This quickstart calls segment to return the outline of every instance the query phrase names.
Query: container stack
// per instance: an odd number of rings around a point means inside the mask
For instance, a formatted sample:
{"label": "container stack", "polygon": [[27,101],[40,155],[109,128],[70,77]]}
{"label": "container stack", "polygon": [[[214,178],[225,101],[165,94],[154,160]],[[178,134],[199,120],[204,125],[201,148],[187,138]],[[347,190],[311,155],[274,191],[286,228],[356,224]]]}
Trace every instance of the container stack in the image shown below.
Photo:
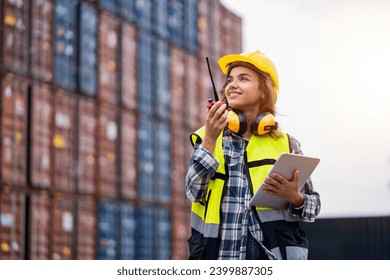
{"label": "container stack", "polygon": [[207,101],[213,95],[205,58],[209,57],[217,87],[222,84],[223,79],[217,66],[217,60],[222,54],[241,51],[241,19],[214,0],[0,0],[0,87],[1,91],[0,132],[1,141],[0,194],[0,259],[186,259],[188,255],[187,239],[190,234],[190,203],[185,195],[184,182],[192,149],[188,136],[203,124]]}

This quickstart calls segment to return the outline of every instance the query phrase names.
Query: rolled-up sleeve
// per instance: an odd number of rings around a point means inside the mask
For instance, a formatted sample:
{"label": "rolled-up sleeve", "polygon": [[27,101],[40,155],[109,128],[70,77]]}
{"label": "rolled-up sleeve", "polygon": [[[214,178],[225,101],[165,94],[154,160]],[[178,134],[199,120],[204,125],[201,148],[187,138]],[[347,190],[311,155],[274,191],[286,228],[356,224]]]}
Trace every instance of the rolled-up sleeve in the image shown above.
{"label": "rolled-up sleeve", "polygon": [[196,144],[194,147],[194,151],[192,155],[188,172],[186,176],[185,182],[186,194],[189,200],[194,202],[198,201],[206,195],[207,189],[208,184],[210,179],[215,173],[219,165],[219,163],[212,155],[208,150],[204,149],[201,144]]}

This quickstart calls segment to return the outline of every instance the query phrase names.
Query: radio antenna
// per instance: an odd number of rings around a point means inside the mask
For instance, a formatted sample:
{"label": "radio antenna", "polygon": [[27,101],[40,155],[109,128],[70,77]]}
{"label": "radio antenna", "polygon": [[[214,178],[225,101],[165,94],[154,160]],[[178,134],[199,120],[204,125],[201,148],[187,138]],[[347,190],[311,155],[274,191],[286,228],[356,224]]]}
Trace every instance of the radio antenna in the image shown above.
{"label": "radio antenna", "polygon": [[207,64],[209,72],[210,78],[212,83],[214,95],[215,101],[218,101],[219,100],[218,96],[214,82],[212,75],[210,66],[208,57],[206,57]]}

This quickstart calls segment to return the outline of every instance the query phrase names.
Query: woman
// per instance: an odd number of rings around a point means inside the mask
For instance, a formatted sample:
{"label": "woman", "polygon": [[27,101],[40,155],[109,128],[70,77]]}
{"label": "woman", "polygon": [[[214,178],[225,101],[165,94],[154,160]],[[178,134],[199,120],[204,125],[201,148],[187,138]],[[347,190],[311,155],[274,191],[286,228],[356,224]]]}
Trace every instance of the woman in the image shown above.
{"label": "woman", "polygon": [[[278,90],[278,78],[275,66],[265,55],[258,51],[223,56],[218,63],[223,73],[228,76],[220,93],[222,101],[216,102],[207,113],[205,125],[191,136],[194,149],[186,179],[186,194],[192,202],[192,234],[189,240],[190,252],[190,259],[307,259],[308,245],[303,231],[299,225],[299,221],[313,222],[320,210],[320,195],[314,191],[311,180],[307,181],[302,192],[298,192],[298,171],[295,172],[292,180],[288,180],[278,174],[267,176],[272,164],[282,152],[302,154],[299,141],[279,130],[273,119]],[[265,207],[254,208],[249,205],[250,199],[264,180],[265,192],[284,198],[290,203],[288,209],[273,209]],[[240,119],[239,125],[232,126],[229,120]]]}

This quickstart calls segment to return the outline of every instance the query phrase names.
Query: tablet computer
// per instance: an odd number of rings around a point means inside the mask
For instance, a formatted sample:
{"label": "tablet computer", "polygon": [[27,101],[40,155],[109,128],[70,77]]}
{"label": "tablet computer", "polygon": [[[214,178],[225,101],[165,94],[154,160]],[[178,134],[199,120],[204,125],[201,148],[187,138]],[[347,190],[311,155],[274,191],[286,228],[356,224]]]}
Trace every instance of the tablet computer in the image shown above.
{"label": "tablet computer", "polygon": [[[302,155],[287,153],[282,153],[268,174],[276,173],[280,174],[287,179],[290,180],[293,178],[293,174],[295,170],[299,170],[299,179],[298,186],[300,192],[303,189],[304,185],[311,175],[314,170],[320,162],[319,158],[310,157]],[[284,200],[284,199],[274,195],[268,194],[263,191],[264,187],[262,184],[253,197],[250,202],[250,206],[261,206],[270,207],[276,209],[287,209],[289,205],[288,201]]]}

